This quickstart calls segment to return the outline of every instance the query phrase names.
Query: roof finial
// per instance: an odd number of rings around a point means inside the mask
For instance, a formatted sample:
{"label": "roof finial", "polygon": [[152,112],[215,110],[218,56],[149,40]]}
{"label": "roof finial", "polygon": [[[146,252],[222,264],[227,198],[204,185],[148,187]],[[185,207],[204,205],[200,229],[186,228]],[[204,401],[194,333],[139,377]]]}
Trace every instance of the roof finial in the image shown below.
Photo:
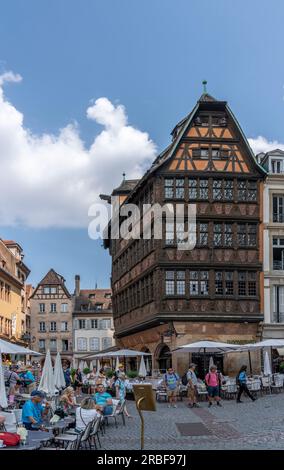
{"label": "roof finial", "polygon": [[125,181],[126,173],[124,171],[122,175],[123,177],[123,181]]}
{"label": "roof finial", "polygon": [[203,87],[203,92],[206,93],[207,93],[207,87],[206,89],[207,81],[208,80],[204,80],[202,81]]}

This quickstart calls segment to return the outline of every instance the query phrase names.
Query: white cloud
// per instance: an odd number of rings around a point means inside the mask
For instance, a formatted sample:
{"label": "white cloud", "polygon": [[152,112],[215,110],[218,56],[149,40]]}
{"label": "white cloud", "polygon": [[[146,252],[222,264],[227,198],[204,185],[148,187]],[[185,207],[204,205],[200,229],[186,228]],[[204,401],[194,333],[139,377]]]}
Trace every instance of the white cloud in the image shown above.
{"label": "white cloud", "polygon": [[262,152],[267,153],[265,152],[271,151],[276,149],[280,149],[284,150],[284,144],[277,141],[268,141],[265,137],[261,136],[259,136],[255,138],[250,138],[248,139],[249,143],[255,154]]}
{"label": "white cloud", "polygon": [[108,193],[121,182],[123,170],[127,173],[127,178],[136,178],[141,176],[145,168],[155,157],[156,147],[147,134],[129,125],[125,109],[122,105],[115,106],[105,97],[97,99],[87,110],[87,117],[101,124],[104,128],[94,139],[92,145],[87,149],[80,137],[78,126],[70,123],[56,134],[36,135],[24,126],[24,116],[4,97],[3,84],[8,81],[19,82],[22,77],[12,72],[7,72],[0,76],[0,172],[1,190],[0,225],[13,225],[20,224],[31,227],[81,227],[88,223],[87,211],[91,204],[98,201],[98,196],[101,192]]}

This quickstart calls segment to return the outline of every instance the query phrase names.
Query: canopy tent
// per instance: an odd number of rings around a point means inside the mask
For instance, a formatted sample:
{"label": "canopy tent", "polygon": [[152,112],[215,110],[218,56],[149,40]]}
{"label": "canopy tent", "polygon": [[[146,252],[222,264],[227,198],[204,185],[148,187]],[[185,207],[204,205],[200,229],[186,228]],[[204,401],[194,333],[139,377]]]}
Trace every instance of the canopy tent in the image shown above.
{"label": "canopy tent", "polygon": [[147,373],[145,364],[144,359],[144,358],[142,355],[140,362],[139,370],[138,375],[141,377],[146,377]]}
{"label": "canopy tent", "polygon": [[[272,349],[284,348],[284,339],[268,339],[255,343],[250,343],[246,344],[241,347],[241,350],[246,351],[250,354],[250,351],[254,351],[262,349],[269,348],[270,350],[270,374],[266,374],[269,375],[273,372]],[[250,370],[251,368],[251,360],[250,362]],[[266,352],[266,353],[268,357],[268,353]],[[264,365],[265,367],[265,362]],[[264,373],[266,376],[265,372]]]}
{"label": "canopy tent", "polygon": [[66,387],[66,383],[62,366],[62,362],[61,359],[60,354],[58,351],[56,358],[54,370],[54,384],[57,389],[60,390]]}
{"label": "canopy tent", "polygon": [[[205,341],[200,341],[184,345],[179,348],[175,349],[174,352],[179,353],[189,352],[190,353],[199,353],[205,356],[207,352],[208,353],[222,353],[234,351],[239,347],[234,344],[225,343],[221,342],[217,342],[204,340]],[[204,361],[204,376],[207,372]]]}
{"label": "canopy tent", "polygon": [[50,350],[48,350],[45,359],[45,361],[38,389],[44,392],[49,396],[53,396],[54,395],[56,390],[55,389],[54,376],[52,364],[51,359]]}
{"label": "canopy tent", "polygon": [[0,349],[1,353],[8,354],[30,355],[42,355],[39,353],[31,350],[31,349],[23,347],[2,339],[0,339]]}
{"label": "canopy tent", "polygon": [[128,357],[147,356],[152,356],[150,355],[152,354],[139,351],[132,350],[126,349],[122,349],[120,350],[107,352],[103,353],[99,353],[92,355],[88,356],[87,359],[91,359],[104,358]]}
{"label": "canopy tent", "polygon": [[5,385],[4,374],[2,363],[2,357],[0,353],[0,407],[2,408],[6,408],[8,407],[8,403],[7,401]]}
{"label": "canopy tent", "polygon": [[189,352],[204,353],[209,352],[207,353],[222,352],[227,352],[231,350],[232,351],[239,349],[239,346],[232,344],[220,342],[209,341],[205,340],[206,341],[200,341],[192,343],[189,343],[180,347],[180,348],[175,349],[174,352]]}

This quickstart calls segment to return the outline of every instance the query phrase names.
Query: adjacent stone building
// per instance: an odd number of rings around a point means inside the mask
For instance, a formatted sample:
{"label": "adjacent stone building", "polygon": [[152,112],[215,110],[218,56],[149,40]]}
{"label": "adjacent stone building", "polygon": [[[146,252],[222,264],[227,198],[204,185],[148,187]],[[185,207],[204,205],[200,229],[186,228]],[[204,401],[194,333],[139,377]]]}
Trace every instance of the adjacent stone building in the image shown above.
{"label": "adjacent stone building", "polygon": [[276,149],[265,154],[259,154],[257,157],[268,173],[264,186],[263,204],[264,241],[263,245],[264,249],[264,315],[263,338],[284,338],[284,151]]}
{"label": "adjacent stone building", "polygon": [[[125,181],[113,191],[112,196],[119,196],[120,204],[133,203],[142,208],[143,204],[172,203],[175,209],[177,204],[197,204],[197,243],[193,251],[177,249],[177,244],[182,238],[182,233],[187,230],[187,222],[181,226],[161,216],[163,239],[155,239],[152,225],[150,239],[106,239],[105,244],[112,257],[112,282],[115,337],[120,347],[137,349],[152,353],[154,369],[164,370],[172,363],[183,373],[188,365],[189,356],[171,355],[174,349],[186,343],[204,339],[241,343],[256,341],[262,332],[260,326],[263,320],[263,277],[262,268],[263,236],[263,182],[266,172],[258,163],[240,126],[226,102],[217,100],[205,92],[187,117],[181,120],[172,131],[172,143],[156,158],[151,167],[139,181]],[[228,359],[215,357],[225,372],[234,372],[239,366],[237,357]],[[203,355],[197,355],[193,358],[204,371]],[[110,200],[110,196],[102,195],[103,199]]]}
{"label": "adjacent stone building", "polygon": [[99,352],[115,345],[114,337],[113,316],[112,310],[111,289],[94,289],[84,290],[80,289],[80,276],[76,274],[75,281],[74,306],[73,315],[74,341],[73,339],[74,349],[74,356],[77,366],[82,358],[89,354]]}
{"label": "adjacent stone building", "polygon": [[59,274],[52,269],[50,270],[39,283],[35,288],[30,298],[31,324],[31,346],[33,350],[40,352],[44,354],[49,350],[54,358],[59,351],[62,359],[71,362],[73,353],[72,330],[72,298],[65,284],[65,279]]}
{"label": "adjacent stone building", "polygon": [[26,300],[25,283],[30,271],[23,261],[24,256],[22,247],[16,242],[12,240],[0,240],[0,338],[14,342],[21,345],[29,345],[25,336],[26,330]]}

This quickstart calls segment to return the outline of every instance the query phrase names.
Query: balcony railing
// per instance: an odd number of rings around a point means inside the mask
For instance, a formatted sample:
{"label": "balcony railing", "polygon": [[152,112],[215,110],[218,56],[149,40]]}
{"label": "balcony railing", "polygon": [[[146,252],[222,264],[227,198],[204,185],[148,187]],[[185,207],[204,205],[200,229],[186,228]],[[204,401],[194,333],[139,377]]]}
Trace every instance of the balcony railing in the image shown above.
{"label": "balcony railing", "polygon": [[273,213],[273,222],[282,223],[284,223],[284,212],[283,214],[281,213]]}
{"label": "balcony railing", "polygon": [[274,260],[273,263],[273,269],[276,270],[284,270],[284,261],[278,260]]}

